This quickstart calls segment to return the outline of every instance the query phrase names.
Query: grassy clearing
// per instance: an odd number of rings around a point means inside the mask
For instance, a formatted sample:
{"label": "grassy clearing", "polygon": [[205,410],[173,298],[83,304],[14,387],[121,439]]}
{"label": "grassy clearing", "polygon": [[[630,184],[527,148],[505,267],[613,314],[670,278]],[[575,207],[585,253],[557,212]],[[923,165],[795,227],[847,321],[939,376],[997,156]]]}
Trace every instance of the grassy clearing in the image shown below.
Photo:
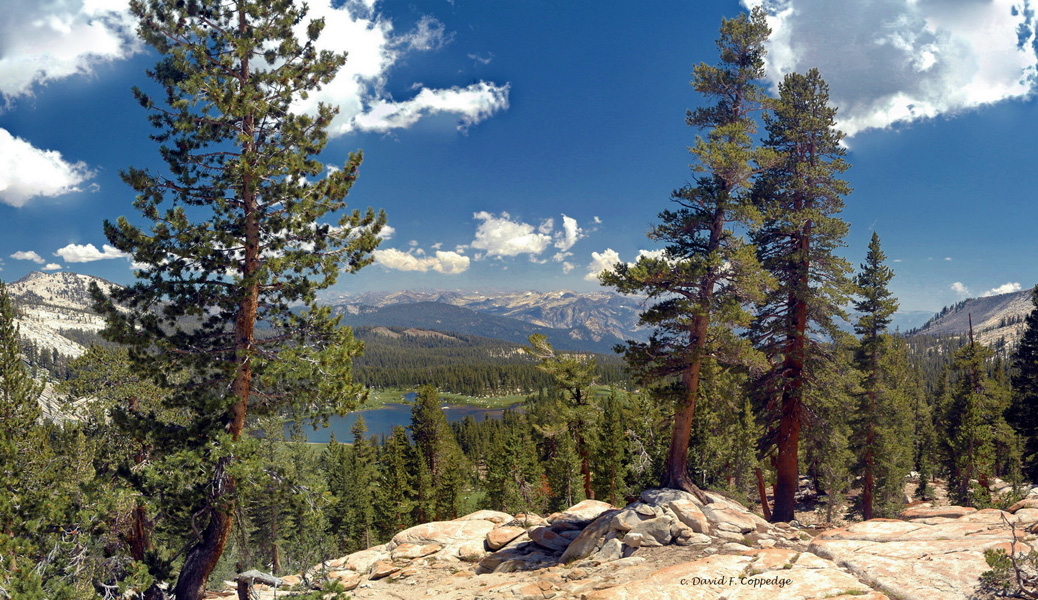
{"label": "grassy clearing", "polygon": [[[527,395],[510,395],[495,397],[476,397],[450,393],[441,393],[441,397],[449,404],[456,405],[463,405],[494,409],[505,408],[524,401]],[[357,409],[364,410],[380,408],[388,404],[399,403],[405,403],[404,396],[414,391],[411,389],[391,388],[387,389],[371,389],[368,401]]]}

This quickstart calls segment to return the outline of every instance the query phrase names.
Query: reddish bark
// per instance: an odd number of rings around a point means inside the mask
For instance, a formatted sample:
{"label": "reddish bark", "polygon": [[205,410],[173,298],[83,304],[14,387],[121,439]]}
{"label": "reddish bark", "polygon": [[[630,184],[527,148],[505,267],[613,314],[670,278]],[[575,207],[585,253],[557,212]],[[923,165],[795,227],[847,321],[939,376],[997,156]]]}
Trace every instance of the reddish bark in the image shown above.
{"label": "reddish bark", "polygon": [[771,521],[772,515],[770,506],[766,494],[766,488],[763,476],[760,468],[758,466],[755,471],[758,487],[758,491],[765,520]]}
{"label": "reddish bark", "polygon": [[[809,258],[812,223],[808,220],[797,236],[796,242],[800,258],[797,281],[794,289],[789,292],[788,303],[792,328],[786,343],[783,373],[782,401],[778,441],[778,454],[776,458],[776,480],[772,522],[788,522],[795,518],[795,495],[798,485],[798,460],[807,342],[806,338],[809,285]],[[796,206],[797,210],[802,210],[803,206]]]}

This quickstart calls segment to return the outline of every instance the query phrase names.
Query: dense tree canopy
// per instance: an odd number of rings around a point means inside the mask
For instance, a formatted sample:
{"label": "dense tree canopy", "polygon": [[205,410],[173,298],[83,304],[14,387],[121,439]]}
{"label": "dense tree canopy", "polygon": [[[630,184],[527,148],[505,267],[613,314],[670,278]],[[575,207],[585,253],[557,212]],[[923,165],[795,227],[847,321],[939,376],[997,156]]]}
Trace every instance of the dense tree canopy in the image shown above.
{"label": "dense tree canopy", "polygon": [[768,135],[765,146],[773,150],[779,157],[756,182],[754,197],[765,221],[754,233],[753,237],[761,263],[778,283],[758,312],[752,333],[755,341],[771,360],[772,368],[760,381],[760,393],[766,408],[765,420],[773,426],[763,446],[776,446],[776,475],[774,521],[792,521],[794,496],[797,485],[800,428],[811,412],[810,395],[827,358],[818,336],[839,337],[834,318],[842,315],[850,292],[849,263],[834,253],[843,245],[848,226],[837,216],[843,207],[843,196],[851,191],[839,175],[848,168],[840,142],[844,134],[835,129],[835,108],[829,105],[828,87],[816,69],[805,74],[788,74],[779,87],[779,97],[773,113],[765,116]]}

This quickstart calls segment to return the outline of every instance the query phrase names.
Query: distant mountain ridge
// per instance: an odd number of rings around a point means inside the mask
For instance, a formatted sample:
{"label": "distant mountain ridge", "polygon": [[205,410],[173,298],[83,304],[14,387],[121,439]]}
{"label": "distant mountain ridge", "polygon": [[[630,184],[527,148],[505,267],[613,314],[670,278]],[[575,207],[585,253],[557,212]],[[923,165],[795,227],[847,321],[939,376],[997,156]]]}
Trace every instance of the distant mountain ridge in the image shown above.
{"label": "distant mountain ridge", "polygon": [[[347,296],[331,302],[344,314],[355,315],[373,312],[390,306],[434,302],[464,308],[489,315],[514,319],[531,325],[552,329],[576,330],[575,339],[585,339],[597,342],[631,339],[643,341],[648,339],[649,330],[639,324],[639,316],[643,309],[642,299],[608,292],[578,293],[566,290],[547,292],[522,291],[493,293],[452,291],[367,293]],[[479,332],[471,332],[480,335],[487,335]]]}
{"label": "distant mountain ridge", "polygon": [[1031,289],[999,295],[968,299],[943,309],[919,328],[909,332],[907,335],[960,335],[968,333],[971,318],[975,336],[978,341],[986,345],[995,345],[1002,341],[1011,346],[1015,344],[1023,334],[1025,327],[1024,320],[1033,308],[1030,297]]}
{"label": "distant mountain ridge", "polygon": [[537,333],[543,334],[554,347],[560,350],[612,353],[612,347],[624,340],[610,334],[600,335],[594,333],[587,328],[577,327],[566,329],[545,327],[508,317],[502,317],[442,302],[425,301],[389,304],[380,308],[360,307],[355,310],[342,310],[344,324],[354,327],[367,326],[378,327],[414,328],[503,340],[520,344],[526,344],[530,335]]}

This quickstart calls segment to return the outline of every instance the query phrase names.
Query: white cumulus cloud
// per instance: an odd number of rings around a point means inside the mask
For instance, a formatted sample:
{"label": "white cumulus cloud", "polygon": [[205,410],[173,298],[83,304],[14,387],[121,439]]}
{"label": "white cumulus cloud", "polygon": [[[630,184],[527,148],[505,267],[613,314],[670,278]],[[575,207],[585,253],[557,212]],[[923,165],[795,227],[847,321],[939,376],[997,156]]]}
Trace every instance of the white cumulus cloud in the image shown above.
{"label": "white cumulus cloud", "polygon": [[[484,81],[440,89],[417,84],[411,98],[395,99],[386,90],[392,69],[411,52],[433,52],[450,43],[453,36],[439,20],[425,14],[410,31],[397,32],[392,21],[379,12],[379,0],[312,0],[307,18],[297,26],[297,37],[303,40],[310,19],[323,19],[326,25],[316,45],[317,49],[348,53],[348,60],[332,81],[295,104],[295,109],[314,114],[320,101],[339,109],[328,131],[333,137],[357,130],[384,131],[408,127],[427,115],[448,113],[456,116],[461,131],[509,107],[509,85]],[[30,0],[6,0],[0,3],[0,95],[9,100],[30,94],[45,82],[90,72],[95,65],[127,58],[144,48],[135,34],[136,20],[128,11],[129,0],[64,0],[53,2]]]}
{"label": "white cumulus cloud", "polygon": [[576,220],[563,214],[563,229],[555,234],[555,247],[564,252],[572,248],[576,242],[585,236],[583,231],[578,225]]}
{"label": "white cumulus cloud", "polygon": [[475,238],[470,245],[472,248],[484,251],[484,256],[498,258],[528,254],[535,258],[552,244],[551,227],[546,220],[539,228],[520,221],[513,221],[508,212],[502,212],[499,217],[485,211],[480,211],[473,215],[474,219],[481,221],[476,230]]}
{"label": "white cumulus cloud", "polygon": [[412,50],[425,51],[436,50],[450,43],[453,38],[453,34],[447,32],[443,23],[428,15],[424,15],[419,20],[413,32],[403,35],[397,43],[403,45]]}
{"label": "white cumulus cloud", "polygon": [[39,254],[34,251],[19,251],[10,255],[10,258],[18,260],[28,260],[42,265],[45,261]]}
{"label": "white cumulus cloud", "polygon": [[1004,284],[996,287],[983,293],[981,297],[987,297],[1021,291],[1022,287],[1020,283],[1016,282],[1008,282]]}
{"label": "white cumulus cloud", "polygon": [[606,271],[612,271],[616,264],[620,262],[620,258],[618,253],[610,248],[608,248],[601,253],[592,252],[592,260],[588,267],[588,272],[583,279],[590,281],[597,281],[600,274]]}
{"label": "white cumulus cloud", "polygon": [[1027,0],[863,0],[856,2],[833,2],[829,0],[741,0],[746,7],[765,5],[773,32],[769,42],[768,77],[776,84],[785,74],[817,67],[830,86],[831,102],[839,107],[838,126],[850,136],[860,131],[949,114],[1008,99],[1027,97],[1033,89],[1037,65],[1034,12]]}
{"label": "white cumulus cloud", "polygon": [[[589,281],[596,281],[601,273],[607,271],[613,271],[616,265],[621,262],[619,255],[615,250],[608,248],[601,253],[592,252],[592,260],[588,267],[588,272],[583,279]],[[634,263],[643,258],[659,259],[665,256],[665,250],[660,249],[656,250],[650,250],[640,249]],[[633,263],[626,263],[629,265],[635,264]]]}
{"label": "white cumulus cloud", "polygon": [[93,176],[93,172],[82,162],[67,162],[58,151],[38,149],[26,141],[10,134],[7,130],[0,128],[0,202],[17,207],[23,206],[33,199],[39,197],[53,197],[82,190],[77,186]]}
{"label": "white cumulus cloud", "polygon": [[509,107],[509,85],[481,81],[462,87],[432,88],[416,83],[411,89],[417,93],[406,99],[394,99],[386,90],[391,70],[409,52],[434,51],[450,42],[451,36],[440,22],[426,15],[420,19],[413,31],[397,34],[391,21],[377,11],[379,0],[348,0],[343,6],[334,6],[330,0],[317,0],[310,3],[309,18],[324,18],[325,27],[316,45],[319,49],[348,53],[347,62],[333,80],[307,98],[296,103],[296,109],[314,113],[319,102],[338,107],[339,111],[329,129],[330,135],[335,136],[358,130],[384,132],[411,126],[426,116],[445,113],[457,116],[459,130],[464,130]]}
{"label": "white cumulus cloud", "polygon": [[960,282],[955,282],[949,287],[952,291],[960,295],[966,296],[970,294],[970,292],[967,286]]}
{"label": "white cumulus cloud", "polygon": [[392,270],[426,272],[430,270],[444,274],[457,274],[466,271],[470,265],[470,258],[452,251],[436,251],[434,256],[424,256],[424,252],[420,253],[416,251],[406,252],[396,249],[382,249],[372,252],[376,262],[384,267]]}
{"label": "white cumulus cloud", "polygon": [[127,58],[141,49],[141,43],[135,33],[136,22],[129,13],[127,0],[65,0],[58,2],[40,2],[36,0],[4,0],[0,5],[0,94],[8,100],[33,93],[34,87],[77,74],[90,73],[95,65]]}
{"label": "white cumulus cloud", "polygon": [[93,244],[77,245],[79,244],[68,244],[68,245],[55,251],[53,256],[60,256],[65,262],[72,263],[83,263],[109,259],[126,258],[130,255],[106,244],[102,246],[102,250],[98,250]]}
{"label": "white cumulus cloud", "polygon": [[41,267],[42,270],[47,271],[61,270],[63,268],[60,264],[54,263],[47,263],[45,266]]}
{"label": "white cumulus cloud", "polygon": [[426,116],[443,113],[455,114],[458,118],[457,130],[466,131],[470,127],[509,107],[509,85],[500,86],[482,81],[463,88],[435,89],[424,88],[412,99],[398,102],[388,98],[374,99],[364,112],[355,116],[349,124],[342,126],[367,131],[383,132],[410,127]]}

